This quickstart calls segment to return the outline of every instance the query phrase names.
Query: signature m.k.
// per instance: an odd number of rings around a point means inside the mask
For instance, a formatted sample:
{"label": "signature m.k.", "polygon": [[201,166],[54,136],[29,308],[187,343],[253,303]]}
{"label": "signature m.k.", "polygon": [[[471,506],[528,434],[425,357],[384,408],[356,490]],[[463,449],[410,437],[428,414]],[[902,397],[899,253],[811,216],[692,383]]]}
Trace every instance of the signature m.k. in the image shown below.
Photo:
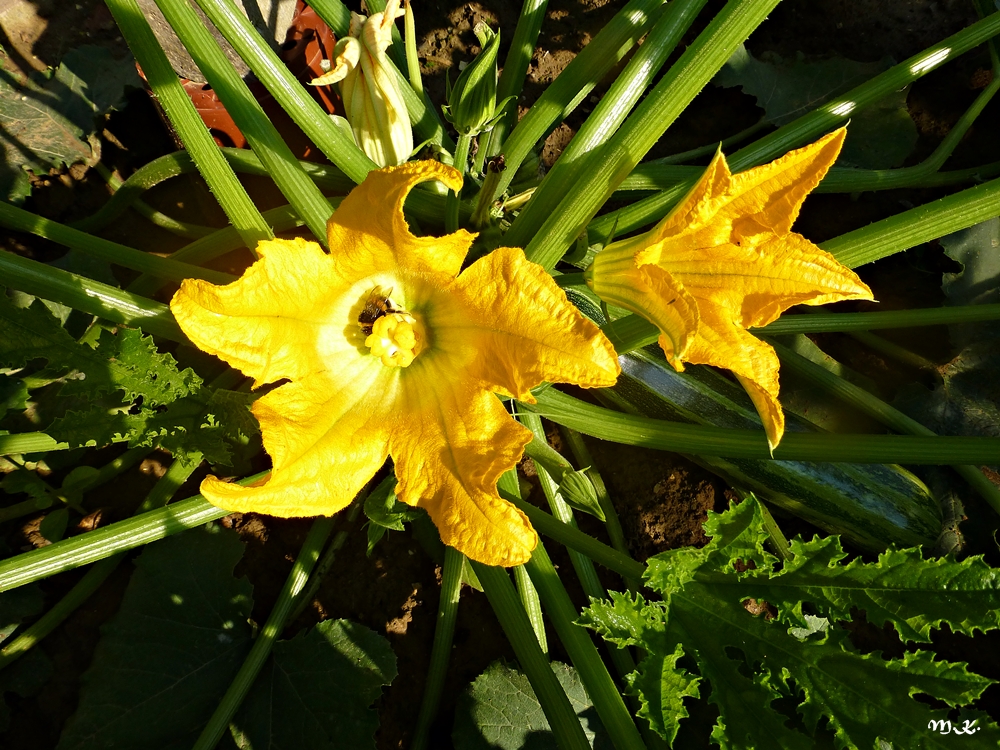
{"label": "signature m.k.", "polygon": [[928,730],[936,731],[943,735],[950,734],[973,734],[981,728],[976,726],[978,720],[965,720],[963,727],[953,726],[951,720],[931,720],[928,724]]}

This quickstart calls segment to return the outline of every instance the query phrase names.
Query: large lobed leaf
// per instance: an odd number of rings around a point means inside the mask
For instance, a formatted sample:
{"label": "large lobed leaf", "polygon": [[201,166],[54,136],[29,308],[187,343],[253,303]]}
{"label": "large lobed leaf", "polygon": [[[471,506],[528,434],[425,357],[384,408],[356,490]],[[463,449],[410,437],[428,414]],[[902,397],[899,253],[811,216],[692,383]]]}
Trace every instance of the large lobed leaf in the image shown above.
{"label": "large lobed leaf", "polygon": [[214,526],[172,537],[148,546],[140,557],[118,614],[105,628],[90,669],[85,675],[78,710],[68,723],[57,746],[58,750],[145,749],[190,748],[249,651],[251,640],[250,616],[252,588],[245,579],[235,580],[231,574],[244,549],[236,534]]}
{"label": "large lobed leaf", "polygon": [[[525,747],[534,750],[559,750],[547,719],[525,675],[498,662],[494,662],[480,675],[459,698],[452,739],[456,750],[477,750],[488,747],[503,750],[520,750]],[[583,725],[586,737],[595,750],[611,750],[613,746],[575,669],[561,662],[552,662],[552,669]]]}
{"label": "large lobed leaf", "polygon": [[98,393],[122,391],[129,402],[141,397],[145,406],[165,404],[192,393],[201,383],[201,379],[189,368],[179,372],[171,355],[158,353],[151,337],[145,337],[136,329],[121,328],[115,333],[102,329],[95,347],[78,342],[65,330],[41,302],[35,301],[26,308],[17,308],[4,296],[0,294],[0,366],[16,368],[38,359],[47,360],[49,370],[78,373],[76,377],[67,381],[61,390],[65,395],[80,394],[93,395]]}
{"label": "large lobed leaf", "polygon": [[[57,750],[186,750],[192,746],[238,671],[252,644],[250,584],[232,575],[245,547],[234,533],[213,525],[156,542],[142,552],[118,613],[105,628],[91,667],[85,676],[78,709],[64,729]],[[379,722],[370,706],[396,674],[395,658],[385,638],[358,624],[341,620],[324,622],[290,640],[277,642],[231,726],[239,747],[322,750],[374,748],[373,736]]]}
{"label": "large lobed leaf", "polygon": [[[741,44],[713,80],[716,85],[724,87],[738,87],[755,98],[765,113],[765,121],[781,127],[889,68],[891,60],[874,63],[863,63],[837,57],[819,60],[786,60],[775,54],[768,54],[757,60]],[[900,166],[915,146],[918,134],[906,106],[908,88],[903,88],[861,111],[852,113],[846,141],[838,162],[839,166],[851,166],[869,169],[886,169]]]}
{"label": "large lobed leaf", "polygon": [[191,395],[178,399],[160,411],[143,407],[129,411],[121,409],[109,409],[98,404],[84,411],[71,411],[53,421],[46,431],[55,439],[76,447],[91,444],[101,446],[126,439],[131,447],[156,445],[172,452],[179,450],[200,452],[210,464],[232,466],[233,454],[232,448],[259,434],[259,428],[248,408],[254,397],[250,394],[203,387]]}
{"label": "large lobed leaf", "polygon": [[[717,705],[721,715],[711,738],[724,748],[812,748],[815,731],[825,718],[840,747],[872,748],[880,738],[898,747],[952,747],[955,740],[927,729],[931,721],[947,719],[948,711],[913,699],[918,695],[929,696],[952,707],[970,705],[993,681],[968,671],[965,665],[936,660],[930,651],[909,652],[901,659],[885,660],[877,653],[862,655],[853,649],[843,628],[829,627],[829,621],[849,618],[852,607],[865,611],[870,622],[890,622],[905,640],[928,641],[931,629],[945,623],[960,633],[1000,627],[996,606],[1000,576],[980,559],[923,561],[918,550],[889,550],[874,563],[843,563],[844,554],[836,537],[792,542],[793,559],[778,570],[776,558],[763,550],[764,531],[760,508],[753,498],[721,515],[711,514],[705,528],[713,541],[703,549],[677,549],[649,559],[646,583],[664,596],[664,602],[647,602],[639,595],[618,594],[585,610],[582,622],[616,644],[642,646],[648,654],[628,681],[642,701],[641,714],[671,743],[684,712],[682,697],[698,694],[698,677],[677,666],[681,654],[694,659],[701,677],[711,685],[709,700]],[[985,716],[969,712],[962,717],[977,721],[976,746],[995,746],[1000,739],[1000,729]],[[742,604],[748,599],[764,599],[778,609],[773,621],[751,615]],[[798,704],[794,714],[780,706]]]}
{"label": "large lobed leaf", "polygon": [[395,657],[385,639],[366,627],[344,620],[322,622],[313,629],[290,640],[276,642],[270,662],[261,672],[231,726],[236,745],[247,750],[266,748],[273,750],[325,750],[374,748],[374,736],[379,720],[370,706],[397,674]]}
{"label": "large lobed leaf", "polygon": [[0,158],[0,199],[15,202],[21,201],[31,192],[27,169],[43,175],[51,168],[99,158],[90,139],[96,131],[95,118],[119,105],[128,86],[141,87],[132,57],[116,61],[105,47],[86,45],[68,52],[52,77],[37,72],[27,79],[18,79],[15,74],[4,66],[0,66]]}

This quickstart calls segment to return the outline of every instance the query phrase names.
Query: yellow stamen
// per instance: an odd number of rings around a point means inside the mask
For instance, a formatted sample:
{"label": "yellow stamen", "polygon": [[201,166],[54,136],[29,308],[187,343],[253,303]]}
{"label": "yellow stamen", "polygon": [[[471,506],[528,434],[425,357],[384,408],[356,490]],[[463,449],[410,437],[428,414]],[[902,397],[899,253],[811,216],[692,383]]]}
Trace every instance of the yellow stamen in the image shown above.
{"label": "yellow stamen", "polygon": [[388,367],[408,367],[418,354],[426,347],[425,338],[421,333],[416,319],[408,313],[390,313],[375,320],[372,326],[372,334],[366,338],[365,344],[374,356],[380,357],[382,364]]}

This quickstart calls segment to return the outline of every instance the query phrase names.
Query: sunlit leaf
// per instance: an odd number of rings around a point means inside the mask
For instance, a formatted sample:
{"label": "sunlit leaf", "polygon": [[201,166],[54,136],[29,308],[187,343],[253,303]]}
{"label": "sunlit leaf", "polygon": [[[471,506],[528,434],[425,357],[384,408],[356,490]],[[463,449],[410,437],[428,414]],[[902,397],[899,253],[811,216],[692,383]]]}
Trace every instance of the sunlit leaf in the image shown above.
{"label": "sunlit leaf", "polygon": [[344,620],[329,620],[320,623],[308,632],[275,644],[271,658],[259,675],[231,726],[237,745],[246,750],[265,748],[272,750],[326,750],[375,748],[374,734],[378,726],[378,717],[371,705],[396,675],[396,659],[384,637],[361,625]]}
{"label": "sunlit leaf", "polygon": [[[751,498],[721,515],[710,513],[705,532],[713,538],[707,547],[677,549],[650,558],[645,582],[665,599],[649,602],[637,595],[618,594],[585,610],[582,621],[616,644],[641,646],[647,654],[629,681],[643,700],[641,712],[664,737],[672,740],[678,718],[686,714],[676,694],[693,694],[696,676],[676,667],[681,653],[711,686],[704,691],[721,714],[711,737],[723,747],[748,750],[765,747],[815,748],[815,731],[825,723],[836,734],[838,746],[872,748],[880,737],[899,747],[941,748],[954,746],[945,737],[927,732],[929,721],[946,719],[949,711],[913,699],[920,693],[957,708],[974,702],[993,681],[968,671],[967,665],[936,659],[931,651],[907,652],[902,659],[884,659],[880,653],[860,654],[851,646],[845,629],[822,624],[851,618],[853,610],[865,610],[870,623],[890,623],[904,639],[928,641],[931,630],[946,623],[960,633],[1000,628],[1000,616],[995,608],[1000,576],[980,559],[923,561],[918,550],[889,550],[873,563],[856,560],[846,565],[837,537],[792,542],[793,559],[778,569],[776,559],[764,550],[763,518],[756,500]],[[993,746],[1000,738],[1000,729],[984,715],[966,715],[979,721],[976,744]],[[778,611],[773,619],[752,615],[743,605],[748,599],[765,600]]]}
{"label": "sunlit leaf", "polygon": [[[485,670],[459,698],[452,739],[456,750],[479,750],[486,747],[502,750],[518,750],[529,747],[533,750],[557,750],[558,746],[547,719],[525,675],[496,661]],[[603,727],[575,669],[555,661],[551,666],[576,713],[581,717],[585,733],[593,748],[612,748],[611,743]]]}
{"label": "sunlit leaf", "polygon": [[163,540],[147,547],[140,557],[118,614],[105,626],[90,668],[84,676],[79,707],[66,725],[57,750],[113,748],[117,750],[168,750],[190,748],[242,663],[250,647],[251,631],[248,621],[251,605],[251,588],[245,579],[234,579],[232,572],[244,549],[236,534],[217,527],[206,527]]}

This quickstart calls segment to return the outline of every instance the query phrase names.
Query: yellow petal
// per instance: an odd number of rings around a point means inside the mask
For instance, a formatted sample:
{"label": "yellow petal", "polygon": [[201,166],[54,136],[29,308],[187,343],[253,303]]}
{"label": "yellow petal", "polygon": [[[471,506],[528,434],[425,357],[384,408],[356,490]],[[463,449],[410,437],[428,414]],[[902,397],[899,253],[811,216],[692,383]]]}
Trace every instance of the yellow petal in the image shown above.
{"label": "yellow petal", "polygon": [[329,71],[310,81],[310,85],[319,86],[332,84],[342,80],[358,66],[361,50],[359,42],[354,38],[349,36],[339,39],[334,49],[332,65]]}
{"label": "yellow petal", "polygon": [[771,450],[779,443],[784,431],[784,416],[778,399],[779,387],[778,375],[779,361],[772,347],[753,336],[733,321],[730,311],[709,301],[698,300],[701,317],[698,333],[687,353],[686,361],[695,364],[706,364],[726,368],[732,371],[747,391],[762,420]]}
{"label": "yellow petal", "polygon": [[[731,175],[726,161],[720,150],[715,155],[699,180],[680,203],[652,230],[644,236],[646,246],[652,245],[665,237],[673,237],[706,225],[716,215],[720,200],[724,200],[730,185]],[[659,262],[654,250],[648,249],[635,258],[640,265]]]}
{"label": "yellow petal", "polygon": [[850,269],[797,233],[789,233],[782,236],[761,234],[756,245],[745,241],[743,246],[728,244],[708,248],[672,243],[665,252],[663,262],[697,300],[708,299],[729,309],[736,320],[745,327],[762,326],[776,319],[783,311],[796,304],[816,305],[851,299],[873,299],[871,291]]}
{"label": "yellow petal", "polygon": [[646,241],[646,235],[611,244],[597,255],[593,264],[585,275],[589,287],[605,301],[641,315],[654,324],[662,332],[659,341],[669,362],[679,370],[683,369],[681,361],[697,330],[698,314],[696,302],[673,275],[665,269],[653,264],[637,265],[637,248],[641,248]]}
{"label": "yellow petal", "polygon": [[460,275],[453,289],[466,300],[469,318],[438,325],[439,330],[452,324],[474,340],[478,353],[470,372],[492,390],[533,402],[530,389],[545,381],[571,383],[586,387],[606,387],[614,384],[620,371],[614,348],[596,326],[582,315],[540,265],[529,262],[520,248],[499,248],[475,262]]}
{"label": "yellow petal", "polygon": [[299,239],[279,240],[260,242],[257,249],[260,257],[237,281],[225,286],[216,286],[200,280],[185,280],[171,301],[171,310],[184,333],[201,349],[220,358],[255,379],[255,386],[285,378],[299,378],[327,367],[315,345],[319,329],[329,316],[330,298],[347,283],[338,273],[334,263],[318,244]]}
{"label": "yellow petal", "polygon": [[344,200],[328,222],[329,247],[345,269],[345,274],[359,277],[401,266],[413,271],[438,271],[456,277],[475,235],[463,230],[441,237],[415,237],[410,231],[403,214],[403,204],[411,189],[420,182],[438,180],[453,190],[461,187],[463,177],[453,168],[434,161],[419,161],[373,171]]}
{"label": "yellow petal", "polygon": [[400,378],[409,412],[396,422],[390,437],[390,452],[395,464],[398,497],[408,504],[426,509],[437,527],[443,542],[482,564],[509,566],[526,563],[537,543],[537,536],[524,514],[497,495],[496,484],[501,474],[516,465],[531,437],[530,431],[516,423],[495,396],[466,382],[455,382],[454,374],[442,369],[435,379]]}
{"label": "yellow petal", "polygon": [[846,136],[846,128],[840,128],[805,147],[789,152],[775,161],[738,174],[732,177],[730,192],[735,198],[724,210],[729,216],[752,221],[759,227],[781,234],[789,232],[807,195],[816,187],[836,160]]}
{"label": "yellow petal", "polygon": [[387,370],[375,358],[369,358],[367,367],[356,368],[353,372],[323,373],[282,385],[256,402],[252,411],[260,422],[264,446],[274,462],[270,478],[260,486],[241,487],[208,476],[201,486],[201,493],[213,504],[231,511],[258,512],[281,517],[331,515],[347,506],[384,463],[388,454],[388,411],[376,379]]}

